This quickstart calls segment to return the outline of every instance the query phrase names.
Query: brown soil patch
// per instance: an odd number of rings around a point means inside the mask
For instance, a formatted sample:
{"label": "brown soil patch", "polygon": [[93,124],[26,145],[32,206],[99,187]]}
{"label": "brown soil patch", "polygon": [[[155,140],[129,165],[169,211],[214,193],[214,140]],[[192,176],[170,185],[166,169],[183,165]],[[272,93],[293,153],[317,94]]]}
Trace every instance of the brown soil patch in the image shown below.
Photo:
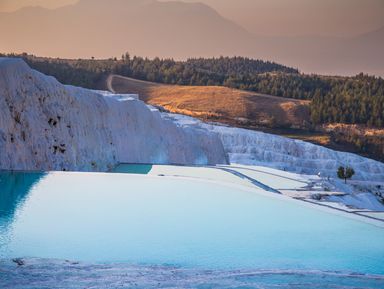
{"label": "brown soil patch", "polygon": [[109,78],[111,86],[116,93],[138,93],[141,100],[153,105],[161,106],[173,113],[179,113],[210,121],[215,121],[230,124],[230,125],[256,127],[307,128],[309,121],[309,101],[297,100],[254,93],[230,88],[215,86],[185,86],[160,84],[133,79],[114,75]]}

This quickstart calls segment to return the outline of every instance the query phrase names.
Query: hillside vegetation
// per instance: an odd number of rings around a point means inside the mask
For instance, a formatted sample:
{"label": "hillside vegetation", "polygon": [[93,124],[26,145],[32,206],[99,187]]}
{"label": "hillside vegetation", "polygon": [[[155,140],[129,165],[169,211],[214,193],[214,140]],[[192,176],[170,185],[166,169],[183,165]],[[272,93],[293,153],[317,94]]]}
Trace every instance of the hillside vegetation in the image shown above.
{"label": "hillside vegetation", "polygon": [[338,122],[348,124],[359,124],[377,127],[384,127],[384,79],[362,74],[352,77],[336,77],[300,74],[298,70],[274,63],[239,57],[230,58],[226,57],[205,59],[190,59],[186,61],[177,61],[170,59],[151,59],[136,57],[131,58],[128,54],[123,54],[120,60],[114,59],[103,60],[85,59],[73,60],[41,58],[25,55],[21,55],[30,66],[44,73],[55,76],[60,82],[91,88],[100,88],[102,81],[110,74],[117,74],[142,80],[168,84],[203,86],[221,86],[288,98],[311,100],[310,119],[313,126],[317,125]]}
{"label": "hillside vegetation", "polygon": [[160,106],[171,112],[183,114],[209,121],[215,121],[228,124],[234,126],[240,126],[250,128],[260,128],[264,127],[273,128],[304,128],[308,126],[309,122],[309,101],[277,97],[223,87],[215,86],[199,86],[167,85],[133,79],[116,75],[114,75],[109,78],[110,85],[116,93],[137,93],[143,101],[156,106]]}
{"label": "hillside vegetation", "polygon": [[160,106],[171,112],[183,114],[199,118],[205,121],[213,121],[250,129],[255,129],[291,138],[303,140],[331,148],[336,150],[353,152],[379,160],[384,161],[384,129],[367,128],[366,126],[358,125],[327,124],[312,129],[310,122],[310,100],[298,100],[261,94],[218,86],[192,86],[170,85],[161,84],[124,77],[112,74],[108,79],[109,86],[117,93],[138,93],[141,99],[155,106]]}
{"label": "hillside vegetation", "polygon": [[[361,74],[354,77],[323,76],[302,74],[296,69],[270,62],[239,57],[230,58],[226,57],[180,61],[169,59],[131,57],[126,53],[119,59],[114,58],[102,60],[82,59],[77,60],[45,58],[24,54],[11,56],[24,58],[34,68],[46,74],[55,76],[62,83],[97,89],[106,89],[106,80],[109,75],[119,75],[140,80],[157,82],[151,86],[156,88],[148,91],[148,85],[142,85],[140,94],[149,97],[148,101],[154,104],[164,106],[172,111],[192,115],[200,118],[248,128],[265,129],[284,129],[279,131],[269,131],[292,137],[307,140],[334,148],[359,153],[380,160],[384,160],[384,136],[382,128],[384,127],[384,79]],[[176,84],[177,88],[159,88],[158,83],[167,84]],[[344,124],[343,129],[329,129],[329,124]],[[134,92],[131,80],[125,92]],[[367,136],[364,130],[374,130],[375,134]],[[301,131],[287,131],[287,128],[299,128]],[[356,124],[360,130],[353,129]],[[304,101],[294,102],[295,99]]]}

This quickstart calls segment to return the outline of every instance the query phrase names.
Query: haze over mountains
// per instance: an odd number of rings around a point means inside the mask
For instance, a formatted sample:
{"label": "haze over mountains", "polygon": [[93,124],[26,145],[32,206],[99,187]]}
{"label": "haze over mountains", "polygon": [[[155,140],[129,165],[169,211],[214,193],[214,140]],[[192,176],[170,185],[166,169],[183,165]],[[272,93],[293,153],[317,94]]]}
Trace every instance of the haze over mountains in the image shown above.
{"label": "haze over mountains", "polygon": [[250,32],[238,24],[224,17],[208,5],[200,3],[187,3],[178,1],[164,2],[153,0],[81,0],[77,3],[52,10],[38,7],[27,7],[17,11],[6,13],[0,13],[0,31],[2,38],[0,45],[0,52],[26,52],[44,56],[75,58],[89,58],[93,56],[98,58],[119,57],[123,52],[128,51],[133,54],[151,57],[169,57],[180,59],[191,57],[205,57],[225,55],[238,55],[275,61],[298,68],[303,72],[329,74],[353,75],[362,72],[384,76],[384,27],[361,35],[345,38],[338,37],[300,36],[261,36]]}
{"label": "haze over mountains", "polygon": [[[222,16],[229,19],[242,26],[247,30],[255,35],[272,36],[306,36],[310,35],[317,36],[353,37],[371,31],[375,30],[379,27],[384,26],[384,1],[378,0],[277,0],[181,0],[184,2],[199,2],[204,3],[215,9]],[[14,11],[23,7],[34,6],[39,6],[52,9],[76,3],[80,0],[0,0],[0,12],[7,12]],[[166,2],[170,0],[158,0],[164,2]]]}

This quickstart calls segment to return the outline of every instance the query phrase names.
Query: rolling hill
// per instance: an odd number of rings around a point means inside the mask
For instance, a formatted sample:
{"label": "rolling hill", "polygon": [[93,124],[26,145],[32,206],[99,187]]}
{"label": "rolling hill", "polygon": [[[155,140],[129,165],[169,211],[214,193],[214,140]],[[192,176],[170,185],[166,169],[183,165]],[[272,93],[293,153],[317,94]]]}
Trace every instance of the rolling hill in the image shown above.
{"label": "rolling hill", "polygon": [[136,93],[140,95],[140,99],[154,106],[160,106],[173,113],[179,113],[210,121],[215,121],[231,125],[240,126],[245,126],[249,128],[269,127],[296,128],[305,128],[309,122],[309,101],[284,98],[261,94],[218,86],[192,86],[170,85],[161,84],[133,79],[116,75],[111,75],[108,80],[110,89],[118,93]]}
{"label": "rolling hill", "polygon": [[353,152],[378,160],[383,161],[384,153],[384,129],[366,128],[365,126],[341,124],[330,124],[318,127],[314,131],[310,123],[310,101],[279,97],[219,86],[189,86],[162,84],[115,75],[110,75],[107,79],[107,88],[117,93],[132,93],[139,94],[140,99],[154,106],[161,107],[170,112],[195,117],[204,121],[221,123],[232,126],[267,132],[324,146],[335,150]]}

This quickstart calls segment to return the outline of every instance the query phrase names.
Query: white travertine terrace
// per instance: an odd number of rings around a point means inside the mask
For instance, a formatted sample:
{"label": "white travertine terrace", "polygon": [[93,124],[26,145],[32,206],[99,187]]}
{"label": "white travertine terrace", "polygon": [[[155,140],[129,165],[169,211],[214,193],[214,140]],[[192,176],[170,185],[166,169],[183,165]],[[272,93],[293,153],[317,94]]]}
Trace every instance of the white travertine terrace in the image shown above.
{"label": "white travertine terrace", "polygon": [[226,163],[226,156],[221,142],[216,135],[200,128],[181,128],[169,120],[163,119],[158,111],[151,110],[142,102],[129,96],[119,95],[113,98],[113,95],[60,84],[55,78],[47,76],[29,68],[23,60],[19,59],[0,58],[0,168],[15,170],[60,170],[105,171],[120,162],[168,164],[196,164],[200,165]]}
{"label": "white travertine terrace", "polygon": [[257,165],[270,167],[285,171],[303,174],[316,175],[320,172],[322,177],[336,177],[337,168],[340,166],[352,166],[357,174],[352,179],[376,182],[384,182],[384,164],[355,154],[336,151],[306,142],[283,137],[266,133],[244,129],[208,124],[187,116],[169,114],[168,118],[176,122],[182,127],[199,127],[218,135],[222,142],[231,164]]}
{"label": "white travertine terrace", "polygon": [[54,79],[29,68],[22,59],[0,58],[0,169],[35,170],[58,170],[105,171],[119,163],[187,164],[189,165],[224,164],[228,162],[249,165],[263,165],[297,173],[312,174],[334,177],[338,166],[343,165],[351,166],[356,170],[355,180],[384,181],[384,164],[373,160],[349,153],[339,152],[309,143],[255,131],[207,124],[186,116],[162,114],[158,111],[149,107],[131,95],[118,95],[63,85]]}

